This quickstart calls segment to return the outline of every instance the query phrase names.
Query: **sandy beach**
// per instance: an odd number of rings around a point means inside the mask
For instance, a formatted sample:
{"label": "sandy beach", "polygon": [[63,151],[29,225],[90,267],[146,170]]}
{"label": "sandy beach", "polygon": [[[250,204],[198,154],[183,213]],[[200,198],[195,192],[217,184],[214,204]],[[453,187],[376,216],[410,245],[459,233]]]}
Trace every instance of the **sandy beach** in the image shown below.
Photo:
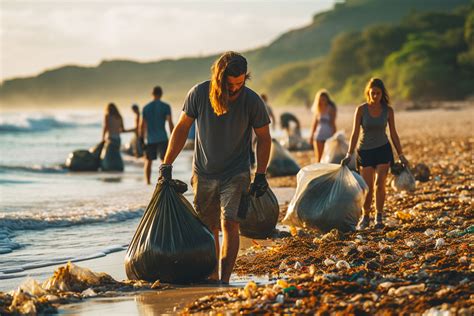
{"label": "sandy beach", "polygon": [[[413,111],[396,111],[397,127],[406,156],[412,164],[423,163],[430,168],[431,176],[428,182],[418,182],[416,191],[409,193],[396,192],[388,186],[386,206],[388,226],[382,230],[369,230],[353,233],[325,235],[312,230],[298,230],[291,233],[289,227],[280,225],[272,238],[263,241],[241,238],[241,248],[230,287],[188,286],[172,286],[155,290],[149,289],[125,292],[103,293],[96,297],[54,306],[59,314],[73,315],[199,313],[233,312],[246,314],[265,313],[294,313],[311,314],[315,313],[374,314],[422,313],[432,309],[461,314],[472,314],[474,291],[472,284],[473,259],[472,255],[474,219],[472,209],[472,155],[474,106],[463,105],[457,108]],[[119,251],[102,258],[78,262],[78,266],[88,268],[96,272],[105,272],[118,281],[126,279],[123,263],[124,251]],[[283,218],[296,186],[296,176],[269,179],[281,206],[279,219]],[[24,279],[2,280],[1,289],[6,292],[15,288],[28,277],[44,281],[59,266],[50,266],[45,268],[30,270]],[[345,130],[347,137],[351,130],[353,109],[340,107],[338,114],[338,130]],[[291,153],[301,167],[312,163],[312,152]],[[302,120],[305,131],[309,128],[311,117],[306,109],[292,109]],[[335,263],[341,260],[348,262],[349,268],[339,269]],[[436,246],[438,239],[443,239],[442,246]],[[335,265],[327,263],[326,259],[331,259]]]}

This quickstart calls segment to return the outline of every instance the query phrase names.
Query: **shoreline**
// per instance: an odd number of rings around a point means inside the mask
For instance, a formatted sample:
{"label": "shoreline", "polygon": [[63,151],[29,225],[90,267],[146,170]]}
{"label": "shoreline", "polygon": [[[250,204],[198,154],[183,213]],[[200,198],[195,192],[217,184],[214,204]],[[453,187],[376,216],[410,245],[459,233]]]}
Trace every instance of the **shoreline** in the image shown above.
{"label": "shoreline", "polygon": [[[413,194],[394,192],[387,183],[387,197],[388,221],[395,224],[379,232],[370,230],[363,233],[347,234],[327,245],[313,242],[322,235],[310,231],[299,230],[297,235],[270,240],[268,244],[258,241],[249,245],[251,251],[239,254],[235,271],[246,277],[262,271],[263,278],[245,278],[233,277],[235,288],[223,288],[226,294],[220,295],[221,288],[193,287],[195,291],[186,289],[183,297],[171,290],[152,292],[129,293],[115,298],[96,298],[59,306],[58,314],[92,314],[125,312],[140,313],[163,311],[167,313],[181,312],[181,308],[188,308],[188,312],[208,312],[217,308],[221,311],[232,311],[241,312],[246,303],[250,304],[246,311],[263,312],[266,303],[277,304],[274,299],[263,300],[262,292],[266,285],[269,275],[289,276],[288,282],[302,282],[313,291],[319,291],[321,298],[307,303],[305,296],[297,297],[285,296],[286,300],[274,309],[265,311],[282,312],[288,308],[295,308],[297,299],[301,300],[310,311],[322,307],[323,297],[326,310],[331,311],[354,311],[374,311],[376,304],[390,304],[381,309],[377,307],[376,312],[394,312],[414,306],[419,313],[445,303],[450,308],[460,308],[474,293],[463,285],[465,272],[472,268],[473,260],[472,253],[467,252],[472,245],[472,233],[467,233],[454,240],[449,234],[453,231],[466,231],[473,224],[472,209],[467,203],[472,194],[472,169],[473,119],[474,109],[470,107],[459,111],[441,110],[403,111],[397,114],[397,126],[405,153],[410,162],[428,164],[433,175],[428,183],[418,183],[418,190]],[[113,253],[101,258],[85,261],[78,266],[90,268],[95,272],[104,271],[118,280],[126,279],[123,269],[124,251]],[[295,177],[269,178],[270,185],[279,199],[281,216],[286,211],[286,207],[296,184]],[[413,281],[416,276],[428,285],[415,297],[389,295],[389,288],[377,288],[385,282],[392,282],[392,293],[404,286],[419,285]],[[247,281],[261,279],[252,299],[242,298],[241,291]],[[332,255],[339,260],[347,260],[351,267],[345,272],[323,263]],[[341,111],[337,129],[346,129],[346,137],[352,122],[352,112]],[[301,166],[312,162],[312,152],[293,153],[293,157]],[[345,257],[344,250],[355,242],[362,249],[356,253],[358,257]],[[316,271],[307,279],[298,278],[302,272],[308,274],[312,265],[316,267]],[[437,270],[454,275],[453,280],[437,277]],[[50,272],[47,276],[52,276],[52,266],[32,271],[38,274]],[[346,294],[345,286],[360,279],[360,283]],[[447,244],[439,249],[434,244],[440,237]],[[310,119],[308,115],[301,114],[303,126],[307,126]],[[280,271],[279,267],[284,261],[291,271]],[[235,299],[240,305],[232,305],[222,297]],[[415,240],[416,247],[406,246],[406,240]],[[297,260],[303,267],[300,272],[294,270]],[[446,299],[451,295],[460,303],[456,304]],[[436,234],[428,236],[427,228],[435,229]],[[174,306],[164,302],[169,294]],[[343,306],[336,305],[337,301],[350,303]],[[275,241],[282,251],[275,252]],[[255,307],[257,301],[261,302],[261,308]]]}

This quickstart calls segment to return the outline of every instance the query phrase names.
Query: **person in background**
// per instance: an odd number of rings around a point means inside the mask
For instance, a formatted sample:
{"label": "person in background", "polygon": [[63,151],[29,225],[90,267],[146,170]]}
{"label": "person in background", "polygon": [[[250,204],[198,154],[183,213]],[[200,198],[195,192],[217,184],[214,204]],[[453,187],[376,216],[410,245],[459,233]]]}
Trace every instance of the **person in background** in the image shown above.
{"label": "person in background", "polygon": [[134,132],[134,136],[133,136],[131,141],[130,144],[132,147],[131,149],[133,154],[136,158],[141,157],[143,154],[143,149],[142,145],[139,140],[140,114],[140,109],[138,105],[137,104],[133,104],[131,108],[135,116],[134,123],[135,123],[134,128],[133,128],[128,131],[133,132]]}
{"label": "person in background", "polygon": [[[285,131],[288,137],[295,135],[301,136],[301,126],[299,121],[296,116],[288,112],[285,112],[280,115],[280,125],[281,129]],[[290,126],[292,122],[296,125],[292,131]]]}
{"label": "person in background", "polygon": [[[194,203],[199,217],[214,235],[217,255],[220,260],[221,274],[219,278],[219,264],[209,279],[227,284],[231,276],[239,248],[239,225],[242,214],[239,218],[239,206],[248,204],[248,194],[260,197],[268,190],[268,184],[265,175],[271,147],[271,139],[269,131],[270,120],[262,99],[252,90],[245,85],[249,75],[247,71],[247,61],[242,55],[235,52],[226,52],[215,61],[211,69],[211,80],[196,85],[189,92],[185,101],[182,114],[171,137],[170,144],[163,163],[160,167],[160,178],[167,180],[171,179],[172,164],[184,146],[191,125],[196,122],[196,139],[193,163],[193,172],[192,183],[195,196]],[[257,166],[253,183],[250,186],[250,161],[249,156],[252,137],[253,130],[257,137]],[[223,232],[222,248],[219,253],[219,229]]]}
{"label": "person in background", "polygon": [[[153,100],[143,108],[142,119],[140,123],[140,142],[145,148],[145,159],[144,170],[146,183],[151,185],[151,173],[153,160],[157,160],[158,155],[163,162],[168,145],[168,136],[165,127],[165,123],[168,122],[169,130],[171,134],[174,128],[174,127],[170,105],[161,101],[163,90],[159,85],[153,88]],[[147,141],[145,147],[144,142],[145,136]]]}
{"label": "person in background", "polygon": [[317,164],[321,161],[322,156],[324,149],[324,145],[327,139],[331,137],[336,131],[336,117],[337,111],[335,103],[331,100],[328,92],[325,89],[318,91],[315,97],[312,110],[314,114],[312,126],[308,143],[313,145]]}
{"label": "person in background", "polygon": [[109,103],[106,107],[105,111],[102,135],[102,141],[105,143],[100,155],[100,164],[102,171],[124,171],[124,166],[120,151],[121,141],[120,134],[127,131],[124,128],[122,117],[117,107],[114,103]]}
{"label": "person in background", "polygon": [[124,128],[123,121],[122,117],[117,107],[114,103],[109,103],[105,109],[105,113],[103,122],[102,141],[110,141],[115,143],[120,146],[120,134],[127,131]]}
{"label": "person in background", "polygon": [[357,165],[361,175],[367,184],[369,189],[363,208],[362,216],[358,226],[359,229],[364,229],[368,227],[370,223],[370,219],[369,215],[372,207],[372,201],[375,190],[375,204],[376,208],[375,219],[375,228],[384,228],[383,220],[385,197],[385,188],[387,175],[391,164],[393,163],[393,157],[392,148],[386,133],[386,128],[388,123],[392,141],[397,151],[399,158],[404,165],[408,167],[408,162],[403,153],[395,124],[394,110],[390,105],[390,100],[388,92],[382,80],[377,78],[372,78],[367,84],[365,89],[366,103],[357,107],[354,117],[354,123],[350,143],[349,150],[341,164],[346,165],[350,162],[358,141],[361,128],[362,132],[361,138],[357,148]]}
{"label": "person in background", "polygon": [[271,121],[272,129],[275,129],[276,125],[276,120],[273,112],[271,107],[268,102],[268,98],[266,94],[261,94],[260,96],[264,103],[268,114],[270,117]]}

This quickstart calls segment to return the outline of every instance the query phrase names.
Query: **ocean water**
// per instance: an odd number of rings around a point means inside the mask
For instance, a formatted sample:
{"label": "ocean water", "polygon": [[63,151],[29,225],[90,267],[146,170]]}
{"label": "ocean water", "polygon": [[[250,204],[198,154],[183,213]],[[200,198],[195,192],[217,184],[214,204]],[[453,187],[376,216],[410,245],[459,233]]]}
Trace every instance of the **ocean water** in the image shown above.
{"label": "ocean water", "polygon": [[[74,111],[56,111],[54,112],[2,113],[0,120],[0,280],[24,277],[32,269],[71,261],[75,262],[103,256],[126,248],[153,192],[154,186],[147,186],[144,181],[142,161],[122,154],[125,164],[125,172],[70,172],[62,167],[70,152],[79,149],[87,149],[100,142],[102,114],[98,112]],[[183,150],[174,165],[173,176],[189,183],[193,153]],[[122,134],[122,145],[128,143],[132,134]],[[152,179],[156,179],[159,161],[154,162]],[[132,127],[132,117],[125,118],[125,128]],[[185,195],[191,199],[192,194],[190,189]]]}

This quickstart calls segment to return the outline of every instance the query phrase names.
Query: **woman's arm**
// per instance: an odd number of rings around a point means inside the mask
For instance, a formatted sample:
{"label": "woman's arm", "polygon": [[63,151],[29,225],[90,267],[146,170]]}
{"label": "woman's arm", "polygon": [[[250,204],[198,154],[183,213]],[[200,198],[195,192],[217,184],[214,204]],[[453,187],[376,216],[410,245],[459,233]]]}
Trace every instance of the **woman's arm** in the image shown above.
{"label": "woman's arm", "polygon": [[354,151],[358,141],[360,131],[361,119],[362,115],[361,106],[358,106],[355,112],[353,127],[351,135],[349,148],[348,153],[348,154],[352,155]]}
{"label": "woman's arm", "polygon": [[109,128],[108,123],[108,116],[106,115],[104,115],[103,127],[102,134],[102,140],[105,141],[105,136]]}
{"label": "woman's arm", "polygon": [[408,162],[404,156],[403,153],[399,137],[396,128],[395,124],[394,111],[392,107],[388,106],[388,119],[390,134],[391,139],[394,146],[400,159],[403,163],[407,165],[409,163]]}
{"label": "woman's arm", "polygon": [[337,110],[334,108],[332,108],[331,111],[331,126],[333,130],[333,134],[336,133],[337,129],[336,126],[336,122]]}
{"label": "woman's arm", "polygon": [[316,112],[313,117],[312,126],[309,138],[309,144],[312,145],[313,145],[313,141],[314,135],[318,125],[319,119],[318,120],[318,115]]}

